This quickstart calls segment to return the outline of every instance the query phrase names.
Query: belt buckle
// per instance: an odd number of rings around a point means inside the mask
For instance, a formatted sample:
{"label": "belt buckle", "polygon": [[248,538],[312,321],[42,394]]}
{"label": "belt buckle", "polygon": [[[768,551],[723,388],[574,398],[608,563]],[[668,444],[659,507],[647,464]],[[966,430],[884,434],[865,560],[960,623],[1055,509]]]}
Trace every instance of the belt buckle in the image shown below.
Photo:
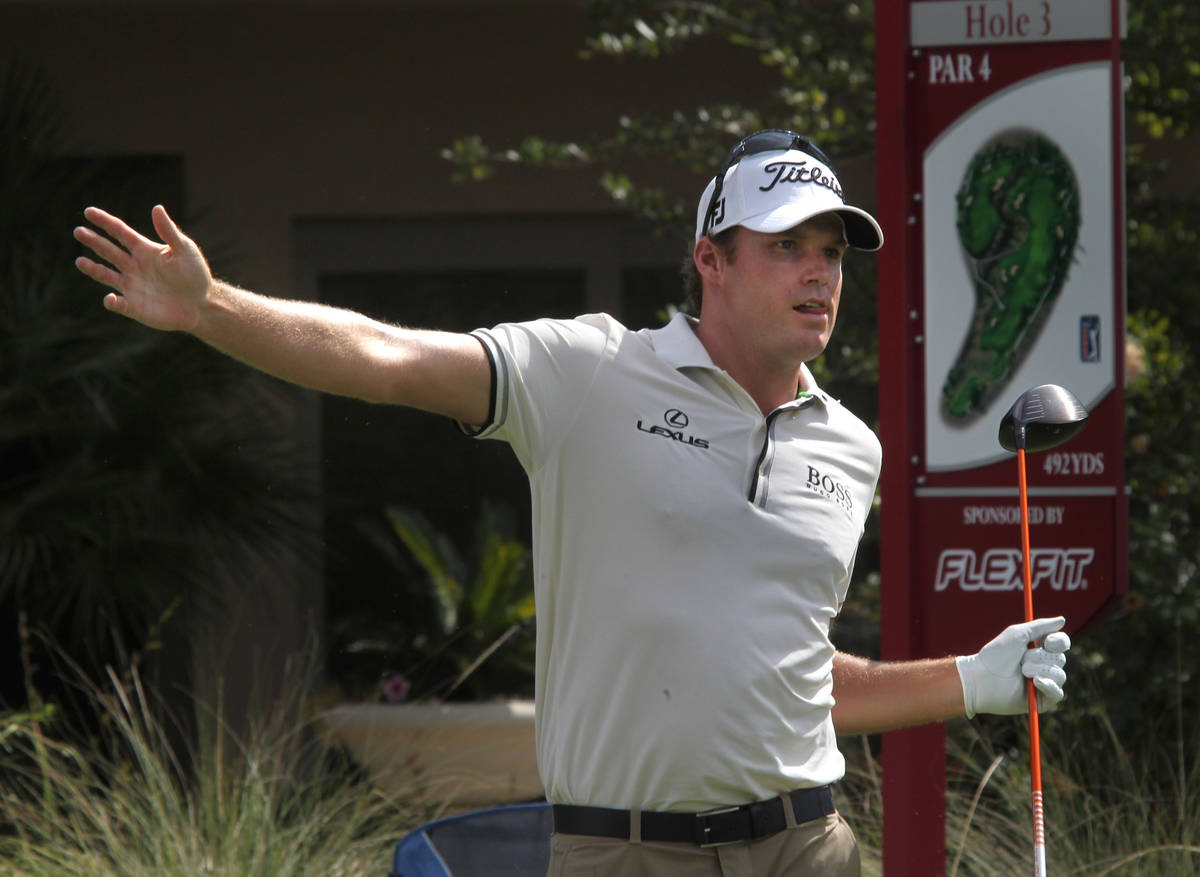
{"label": "belt buckle", "polygon": [[697,826],[697,842],[700,848],[705,849],[714,848],[740,842],[744,839],[738,838],[714,841],[710,840],[712,828],[706,821],[712,817],[737,812],[743,808],[739,806],[722,807],[696,813],[695,817]]}

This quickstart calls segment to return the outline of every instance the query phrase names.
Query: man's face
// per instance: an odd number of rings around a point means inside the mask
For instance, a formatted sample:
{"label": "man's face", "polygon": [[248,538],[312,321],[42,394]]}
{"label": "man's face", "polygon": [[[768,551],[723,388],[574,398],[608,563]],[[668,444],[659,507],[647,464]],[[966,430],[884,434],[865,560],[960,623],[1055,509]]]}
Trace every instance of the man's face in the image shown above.
{"label": "man's face", "polygon": [[738,227],[733,260],[727,264],[721,305],[726,309],[725,319],[743,343],[749,342],[770,358],[804,363],[822,354],[834,330],[842,283],[842,260],[847,247],[842,220],[835,214],[821,214],[780,233],[761,233]]}

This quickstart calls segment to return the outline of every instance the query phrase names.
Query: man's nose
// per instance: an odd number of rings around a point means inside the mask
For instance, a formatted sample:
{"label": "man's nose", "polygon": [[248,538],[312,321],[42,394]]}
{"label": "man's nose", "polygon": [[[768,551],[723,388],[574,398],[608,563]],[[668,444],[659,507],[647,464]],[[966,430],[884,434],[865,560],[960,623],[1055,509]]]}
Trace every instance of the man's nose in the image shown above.
{"label": "man's nose", "polygon": [[823,285],[828,283],[831,275],[831,269],[826,258],[819,254],[806,257],[801,264],[801,278],[806,285],[817,284]]}

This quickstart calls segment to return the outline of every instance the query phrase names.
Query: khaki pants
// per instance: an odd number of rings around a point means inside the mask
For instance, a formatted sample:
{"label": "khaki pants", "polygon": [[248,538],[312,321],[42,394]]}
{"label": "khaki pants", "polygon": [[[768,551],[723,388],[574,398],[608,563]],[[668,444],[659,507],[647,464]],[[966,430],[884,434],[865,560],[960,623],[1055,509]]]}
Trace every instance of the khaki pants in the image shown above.
{"label": "khaki pants", "polygon": [[548,877],[860,877],[860,860],[854,833],[839,813],[813,820],[759,840],[706,849],[691,844],[634,842],[629,840],[558,834],[552,836]]}

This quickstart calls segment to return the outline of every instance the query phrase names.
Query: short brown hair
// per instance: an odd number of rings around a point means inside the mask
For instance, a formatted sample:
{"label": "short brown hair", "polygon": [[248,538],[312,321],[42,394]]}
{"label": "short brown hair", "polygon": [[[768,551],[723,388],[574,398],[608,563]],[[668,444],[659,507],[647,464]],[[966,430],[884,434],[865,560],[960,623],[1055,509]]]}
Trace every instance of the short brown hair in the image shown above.
{"label": "short brown hair", "polygon": [[[703,291],[702,278],[695,264],[693,255],[694,244],[688,251],[681,263],[681,272],[684,288],[684,305],[692,314],[699,314],[702,303]],[[727,261],[732,261],[735,253],[735,236],[738,226],[732,226],[708,237],[722,252]]]}

